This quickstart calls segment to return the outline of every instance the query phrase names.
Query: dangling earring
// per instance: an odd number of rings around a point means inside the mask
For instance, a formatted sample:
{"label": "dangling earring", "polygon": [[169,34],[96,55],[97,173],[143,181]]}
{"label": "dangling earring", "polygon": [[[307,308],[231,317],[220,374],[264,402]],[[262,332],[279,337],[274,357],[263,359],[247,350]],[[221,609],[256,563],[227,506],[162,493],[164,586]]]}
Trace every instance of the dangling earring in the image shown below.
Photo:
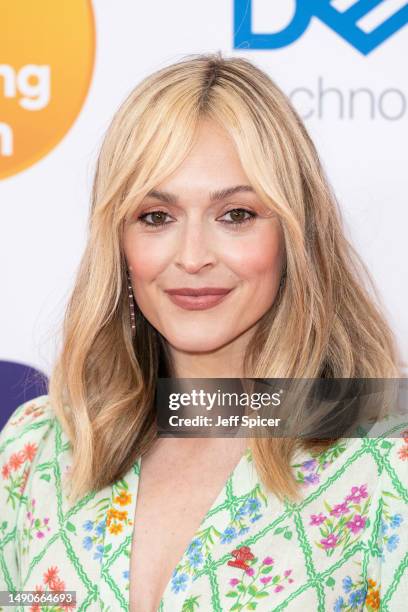
{"label": "dangling earring", "polygon": [[132,338],[134,338],[136,333],[135,313],[134,302],[133,290],[129,270],[127,270],[128,291],[129,305],[130,314],[131,330]]}

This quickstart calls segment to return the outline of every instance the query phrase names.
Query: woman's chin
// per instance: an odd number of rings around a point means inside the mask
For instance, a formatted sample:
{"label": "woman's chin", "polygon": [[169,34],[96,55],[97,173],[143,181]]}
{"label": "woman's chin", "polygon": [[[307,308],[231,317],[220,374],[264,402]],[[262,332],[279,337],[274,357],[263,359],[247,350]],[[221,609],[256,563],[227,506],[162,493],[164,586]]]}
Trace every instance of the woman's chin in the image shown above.
{"label": "woman's chin", "polygon": [[197,334],[196,336],[191,336],[187,338],[184,335],[182,338],[178,337],[166,337],[167,341],[172,348],[177,351],[194,354],[215,352],[223,346],[228,343],[229,339],[225,337],[217,339],[208,335]]}

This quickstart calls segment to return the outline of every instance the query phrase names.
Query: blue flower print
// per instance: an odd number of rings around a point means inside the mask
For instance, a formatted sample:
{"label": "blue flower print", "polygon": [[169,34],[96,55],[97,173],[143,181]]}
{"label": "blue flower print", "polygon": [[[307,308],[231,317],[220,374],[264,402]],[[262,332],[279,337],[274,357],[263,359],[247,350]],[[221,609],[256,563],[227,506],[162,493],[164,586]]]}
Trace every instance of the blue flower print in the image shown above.
{"label": "blue flower print", "polygon": [[396,549],[398,544],[400,540],[399,536],[395,534],[394,534],[392,535],[391,535],[387,542],[386,546],[388,551],[391,552]]}
{"label": "blue flower print", "polygon": [[203,554],[197,549],[196,549],[189,555],[189,559],[190,563],[191,566],[196,568],[197,567],[203,563]]}
{"label": "blue flower print", "polygon": [[251,516],[250,522],[253,523],[260,519],[263,516],[260,514],[258,514],[256,515],[252,517]]}
{"label": "blue flower print", "polygon": [[349,601],[349,605],[350,605],[352,609],[358,607],[365,600],[366,594],[366,590],[364,589],[360,589],[350,594]]}
{"label": "blue flower print", "polygon": [[93,525],[94,525],[93,521],[89,520],[88,520],[84,523],[83,524],[83,529],[85,529],[87,531],[92,531],[93,529]]}
{"label": "blue flower print", "polygon": [[103,557],[104,547],[104,546],[100,544],[96,546],[96,551],[93,558],[96,560],[98,560],[101,562]]}
{"label": "blue flower print", "polygon": [[229,527],[221,534],[221,538],[220,540],[222,544],[231,542],[237,535],[236,531],[234,527]]}
{"label": "blue flower print", "polygon": [[188,578],[187,574],[183,573],[177,575],[172,579],[171,588],[174,593],[178,593],[178,592],[186,590],[187,586]]}
{"label": "blue flower print", "polygon": [[381,523],[381,534],[383,535],[387,533],[388,529],[388,525],[382,518]]}
{"label": "blue flower print", "polygon": [[343,579],[343,590],[347,593],[349,593],[351,590],[353,586],[353,582],[350,576],[348,576]]}
{"label": "blue flower print", "polygon": [[344,604],[344,600],[341,596],[336,599],[333,609],[333,612],[341,612],[343,608]]}
{"label": "blue flower print", "polygon": [[86,536],[83,540],[83,546],[86,550],[90,550],[91,549],[93,545],[93,541],[91,537],[90,536]]}
{"label": "blue flower print", "polygon": [[187,550],[187,554],[189,555],[196,550],[197,550],[201,549],[202,545],[202,543],[200,539],[199,538],[195,538],[190,544]]}
{"label": "blue flower print", "polygon": [[102,520],[104,521],[99,522],[95,529],[96,534],[99,536],[103,535],[104,532],[106,527],[106,519]]}
{"label": "blue flower print", "polygon": [[248,510],[250,514],[257,512],[259,509],[261,505],[258,499],[254,498],[250,498],[247,502],[248,506]]}
{"label": "blue flower print", "polygon": [[403,518],[401,514],[396,514],[391,517],[391,528],[395,529],[396,528],[400,526],[403,521]]}
{"label": "blue flower print", "polygon": [[123,573],[123,578],[127,580],[129,579],[129,570],[124,570]]}

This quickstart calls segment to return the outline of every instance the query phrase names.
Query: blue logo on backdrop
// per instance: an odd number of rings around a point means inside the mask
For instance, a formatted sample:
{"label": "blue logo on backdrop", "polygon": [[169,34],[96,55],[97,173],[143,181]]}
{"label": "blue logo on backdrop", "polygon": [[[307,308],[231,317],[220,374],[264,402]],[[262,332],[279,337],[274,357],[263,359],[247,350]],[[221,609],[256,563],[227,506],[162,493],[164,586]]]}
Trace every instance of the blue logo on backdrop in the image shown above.
{"label": "blue logo on backdrop", "polygon": [[[316,17],[364,55],[367,55],[408,23],[408,3],[395,0],[296,0],[296,10],[293,18],[289,25],[279,32],[269,33],[256,33],[252,31],[252,25],[253,5],[257,0],[234,0],[234,48],[265,49],[276,49],[289,45],[295,41],[305,32],[309,25],[312,17]],[[371,25],[374,21],[374,29],[367,31],[367,26],[360,22],[368,16],[372,18]],[[273,11],[274,0],[269,0]],[[392,15],[387,15],[391,9],[395,9]],[[377,26],[377,20],[381,20]]]}

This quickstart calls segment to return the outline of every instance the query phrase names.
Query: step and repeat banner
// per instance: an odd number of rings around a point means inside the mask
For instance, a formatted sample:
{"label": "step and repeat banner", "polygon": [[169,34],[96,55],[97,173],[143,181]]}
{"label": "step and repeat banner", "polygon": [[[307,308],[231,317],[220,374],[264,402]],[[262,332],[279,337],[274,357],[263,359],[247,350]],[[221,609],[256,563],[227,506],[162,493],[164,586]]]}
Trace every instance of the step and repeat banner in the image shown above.
{"label": "step and repeat banner", "polygon": [[123,0],[113,3],[108,0],[17,0],[0,2],[0,252],[1,262],[0,343],[0,427],[18,404],[47,391],[47,378],[59,347],[62,319],[85,242],[91,185],[98,149],[114,112],[133,87],[148,74],[193,53],[220,51],[227,56],[243,56],[265,70],[290,97],[315,143],[340,204],[347,235],[360,253],[377,285],[382,306],[397,335],[404,359],[408,361],[408,291],[406,279],[408,211],[407,145],[408,137],[408,27],[408,2],[404,0],[178,0]]}

